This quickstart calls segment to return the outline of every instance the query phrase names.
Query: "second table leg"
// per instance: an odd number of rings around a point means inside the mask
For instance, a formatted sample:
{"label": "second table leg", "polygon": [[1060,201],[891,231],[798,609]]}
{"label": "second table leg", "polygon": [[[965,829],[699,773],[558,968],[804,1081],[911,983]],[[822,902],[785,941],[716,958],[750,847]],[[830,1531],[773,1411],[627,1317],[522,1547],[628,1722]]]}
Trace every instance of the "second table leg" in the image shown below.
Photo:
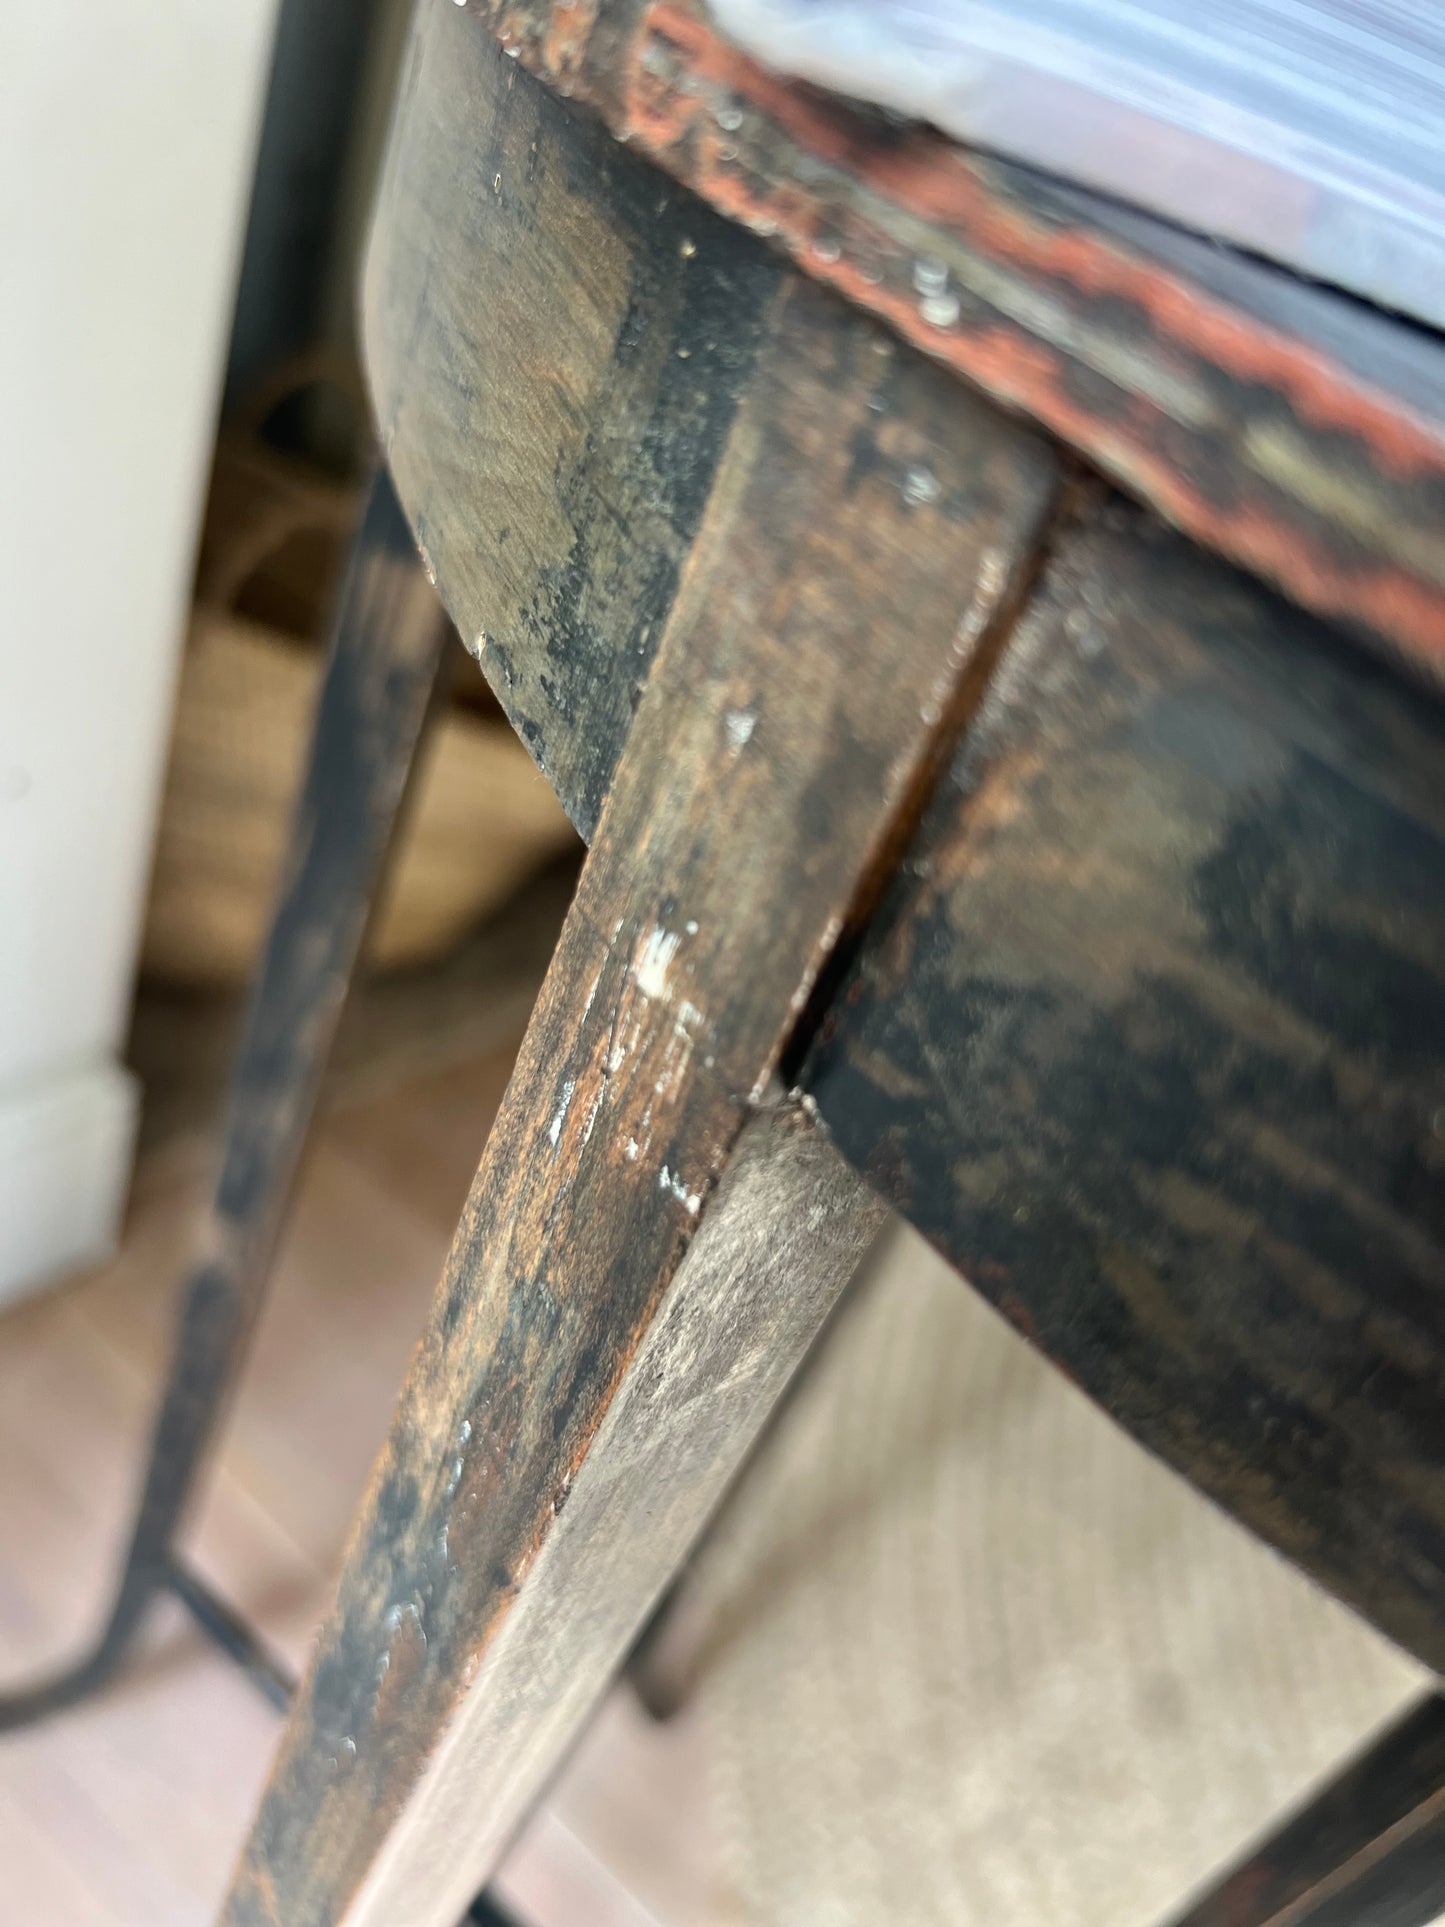
{"label": "second table leg", "polygon": [[343,592],[278,901],[239,1047],[224,1129],[222,1164],[212,1205],[200,1233],[201,1253],[186,1283],[179,1328],[128,1552],[108,1621],[92,1650],[60,1675],[0,1699],[0,1730],[20,1726],[85,1697],[103,1684],[123,1658],[150,1602],[171,1579],[175,1536],[228,1397],[240,1373],[313,1113],[314,1104],[437,676],[446,625],[384,471],[374,481]]}

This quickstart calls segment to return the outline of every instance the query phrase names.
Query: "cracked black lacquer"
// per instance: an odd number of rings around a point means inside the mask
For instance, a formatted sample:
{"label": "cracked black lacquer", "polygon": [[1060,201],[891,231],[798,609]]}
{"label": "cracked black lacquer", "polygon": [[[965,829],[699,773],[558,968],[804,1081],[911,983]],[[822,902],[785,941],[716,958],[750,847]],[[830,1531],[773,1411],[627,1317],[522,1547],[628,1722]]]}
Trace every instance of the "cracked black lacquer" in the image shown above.
{"label": "cracked black lacquer", "polygon": [[1064,542],[1000,665],[994,693],[960,750],[826,1023],[805,1078],[840,1145],[976,1285],[1143,1442],[1418,1655],[1445,1664],[1445,766],[1442,710],[1243,578],[1121,509]]}

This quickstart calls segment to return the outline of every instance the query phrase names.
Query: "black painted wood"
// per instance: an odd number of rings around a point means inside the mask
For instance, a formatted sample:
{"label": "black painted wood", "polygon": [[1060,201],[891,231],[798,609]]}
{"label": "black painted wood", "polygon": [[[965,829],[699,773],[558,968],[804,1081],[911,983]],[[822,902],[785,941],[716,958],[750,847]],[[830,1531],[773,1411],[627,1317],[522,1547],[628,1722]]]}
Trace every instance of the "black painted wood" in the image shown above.
{"label": "black painted wood", "polygon": [[[977,724],[843,986],[813,996],[790,1056],[846,1151],[1003,1307],[1144,1442],[1420,1654],[1445,1654],[1441,1275],[1445,1092],[1442,1088],[1441,727],[1436,709],[1252,584],[1123,513],[1066,541],[1006,650]],[[940,220],[911,222],[906,142],[859,141],[805,176],[827,113],[733,69],[690,8],[585,10],[487,3],[518,64],[446,8],[422,17],[377,224],[366,306],[369,362],[400,488],[459,625],[585,835],[594,831],[662,625],[677,609],[723,445],[746,406],[762,316],[787,276],[772,253],[618,148],[587,112],[537,89],[518,63],[583,96],[617,129],[910,336],[1044,417],[1186,524],[1325,607],[1370,618],[1417,656],[1437,615],[1427,536],[1437,479],[1407,453],[1438,414],[1438,357],[1413,336],[1029,182],[978,169]],[[961,289],[978,259],[1030,292],[1022,360],[1015,314],[984,314],[983,351],[919,331],[913,259],[944,251]],[[745,143],[722,143],[713,116],[722,89],[744,109]]]}
{"label": "black painted wood", "polygon": [[[898,127],[768,73],[719,35],[702,0],[603,0],[586,8],[563,0],[471,0],[465,16],[430,6],[417,11],[417,64],[434,77],[405,98],[393,164],[430,142],[447,165],[495,121],[495,91],[522,92],[527,68],[555,93],[545,114],[551,124],[599,112],[613,134],[839,292],[985,393],[1046,427],[1115,482],[1205,544],[1254,569],[1316,612],[1347,622],[1438,683],[1445,668],[1445,573],[1437,539],[1445,506],[1445,421],[1440,414],[1440,342],[1337,294],[1303,295],[1293,278],[1053,184],[1034,173],[977,155],[921,126]],[[424,228],[469,194],[465,170],[440,178],[418,217],[405,162],[388,182]],[[410,355],[412,343],[403,334],[370,336],[375,366]],[[438,545],[438,580],[462,583],[467,564]],[[473,76],[461,89],[434,79],[442,64]],[[398,451],[421,424],[401,422]],[[384,206],[379,244],[392,251]]]}
{"label": "black painted wood", "polygon": [[622,148],[593,117],[566,113],[468,18],[419,21],[377,208],[363,301],[367,367],[379,429],[401,495],[459,632],[583,837],[591,840],[785,270],[766,246]]}
{"label": "black painted wood", "polygon": [[1175,1918],[1170,1927],[1320,1927],[1428,1927],[1445,1908],[1445,1699],[1433,1694],[1422,1700],[1347,1766],[1340,1775],[1212,1889]]}
{"label": "black painted wood", "polygon": [[[447,1927],[520,1818],[518,1803],[555,1766],[764,1417],[777,1380],[735,1367],[728,1349],[741,1332],[759,1362],[795,1358],[817,1325],[798,1331],[788,1289],[822,1260],[828,1292],[842,1283],[822,1183],[763,1187],[769,1237],[732,1239],[668,1371],[648,1351],[727,1201],[722,1183],[817,977],[844,931],[869,909],[901,834],[915,821],[950,723],[967,715],[1056,502],[1057,469],[1044,443],[952,393],[948,377],[798,278],[779,292],[594,842],[359,1515],[332,1613],[319,1639],[222,1918],[232,1927]],[[692,1433],[687,1417],[711,1375],[731,1389],[714,1426]],[[470,1797],[481,1805],[461,1845],[456,1815]],[[846,1220],[858,1227],[860,1186],[846,1177]],[[532,391],[510,401],[521,445]],[[636,1395],[629,1424],[609,1425],[617,1403]],[[860,1218],[871,1233],[878,1201],[864,1193]]]}
{"label": "black painted wood", "polygon": [[[1044,715],[1039,753],[1068,752],[1082,787],[1030,825],[1036,869],[975,903],[972,884],[914,885],[920,978],[883,929],[866,933],[859,1001],[840,1005],[816,1092],[833,1129],[898,1203],[993,1290],[1114,1413],[1234,1511],[1421,1651],[1441,1652],[1439,1454],[1423,1389],[1435,1371],[1441,1153],[1432,1065],[1443,957],[1430,906],[1438,894],[1437,710],[1333,635],[1181,541],[1140,550],[1141,533],[1116,553],[1072,551],[1051,576],[1054,667],[1072,677],[1072,734]],[[371,376],[400,487],[465,635],[580,827],[592,831],[661,622],[685,576],[697,511],[750,380],[760,313],[787,273],[765,246],[620,149],[593,117],[554,98],[460,14],[422,21],[379,206],[365,303]],[[954,983],[985,910],[1006,928],[1024,907],[1094,974],[1061,1021],[1074,1061],[989,1071],[1030,1083],[1031,1099],[996,1118],[970,1081],[1000,1025]],[[1183,1137],[1169,1206],[1140,1194],[1139,1156],[1169,1154],[1164,1116]],[[1244,1143],[1245,1086],[1274,1081],[1262,1127]],[[948,800],[917,859],[951,863]],[[1017,1222],[986,1213],[992,1169],[1003,1167]],[[1156,1060],[1147,1035],[1176,1021],[1174,1068]],[[1203,1183],[1213,1220],[1189,1223],[1183,1190]],[[1295,1387],[1296,1367],[1320,1354],[1312,1389]],[[1391,1560],[1367,1581],[1362,1566],[1388,1541]],[[1050,694],[1033,678],[1008,714]],[[1391,788],[1412,780],[1423,799],[1394,805]],[[1157,713],[1174,734],[1128,734]],[[1085,741],[1094,713],[1119,739]],[[1231,1167],[1221,1196],[1210,1179],[1211,1158]],[[1412,1283],[1395,1307],[1396,1261]]]}
{"label": "black painted wood", "polygon": [[437,674],[446,622],[418,564],[408,525],[384,474],[373,485],[342,599],[277,907],[241,1040],[223,1135],[223,1159],[212,1210],[200,1236],[201,1255],[185,1286],[179,1330],[128,1555],[110,1617],[94,1649],[60,1677],[0,1699],[0,1731],[27,1723],[93,1692],[120,1664],[155,1593],[172,1582],[172,1545],[246,1352],[307,1135],[318,1089]]}
{"label": "black painted wood", "polygon": [[1120,508],[1062,544],[823,1030],[805,1078],[841,1147],[986,1295],[1150,1448],[1427,1662],[1445,1664],[1445,713],[1430,699],[1356,656],[1316,624]]}

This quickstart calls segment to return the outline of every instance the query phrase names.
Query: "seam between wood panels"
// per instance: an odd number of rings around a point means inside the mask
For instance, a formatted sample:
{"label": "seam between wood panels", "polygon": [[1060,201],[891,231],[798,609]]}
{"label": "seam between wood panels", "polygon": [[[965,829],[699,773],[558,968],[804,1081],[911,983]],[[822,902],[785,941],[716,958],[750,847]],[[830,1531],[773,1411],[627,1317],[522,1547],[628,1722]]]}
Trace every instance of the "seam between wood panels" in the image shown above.
{"label": "seam between wood panels", "polygon": [[786,1088],[797,1084],[814,1040],[842,982],[859,953],[885,891],[897,871],[956,752],[995,686],[998,671],[1060,547],[1085,520],[1086,512],[1107,494],[1106,484],[1059,445],[1051,444],[1048,451],[1060,464],[1053,497],[1035,538],[1013,567],[1007,591],[974,643],[969,662],[953,689],[928,746],[871,861],[860,871],[842,930],[819,971],[810,994],[779,1055],[779,1075]]}

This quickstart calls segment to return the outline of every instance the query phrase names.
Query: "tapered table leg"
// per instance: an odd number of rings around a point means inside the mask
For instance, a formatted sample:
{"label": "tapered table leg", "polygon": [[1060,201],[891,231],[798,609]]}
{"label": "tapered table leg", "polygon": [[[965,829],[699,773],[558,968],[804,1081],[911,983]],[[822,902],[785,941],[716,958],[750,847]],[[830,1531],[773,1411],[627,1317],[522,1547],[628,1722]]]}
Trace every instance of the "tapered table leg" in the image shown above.
{"label": "tapered table leg", "polygon": [[1053,497],[1052,467],[1002,451],[985,421],[943,405],[946,376],[895,353],[878,331],[801,283],[787,285],[734,427],[581,880],[356,1527],[341,1582],[223,1916],[230,1927],[451,1927],[570,1742],[725,1485],[879,1216],[798,1107],[769,1110],[770,1079],[841,936],[863,918],[951,733],[976,701]]}
{"label": "tapered table leg", "polygon": [[389,482],[381,473],[373,485],[342,598],[276,911],[242,1035],[224,1128],[222,1166],[196,1264],[185,1287],[180,1325],[126,1562],[108,1620],[94,1648],[61,1675],[0,1700],[0,1729],[13,1728],[80,1699],[101,1685],[120,1662],[154,1593],[169,1582],[177,1528],[241,1365],[264,1294],[268,1265],[292,1190],[318,1089],[437,674],[445,626]]}
{"label": "tapered table leg", "polygon": [[1445,1912],[1445,1699],[1432,1693],[1394,1724],[1211,1890],[1173,1919],[1170,1927],[1428,1927]]}

